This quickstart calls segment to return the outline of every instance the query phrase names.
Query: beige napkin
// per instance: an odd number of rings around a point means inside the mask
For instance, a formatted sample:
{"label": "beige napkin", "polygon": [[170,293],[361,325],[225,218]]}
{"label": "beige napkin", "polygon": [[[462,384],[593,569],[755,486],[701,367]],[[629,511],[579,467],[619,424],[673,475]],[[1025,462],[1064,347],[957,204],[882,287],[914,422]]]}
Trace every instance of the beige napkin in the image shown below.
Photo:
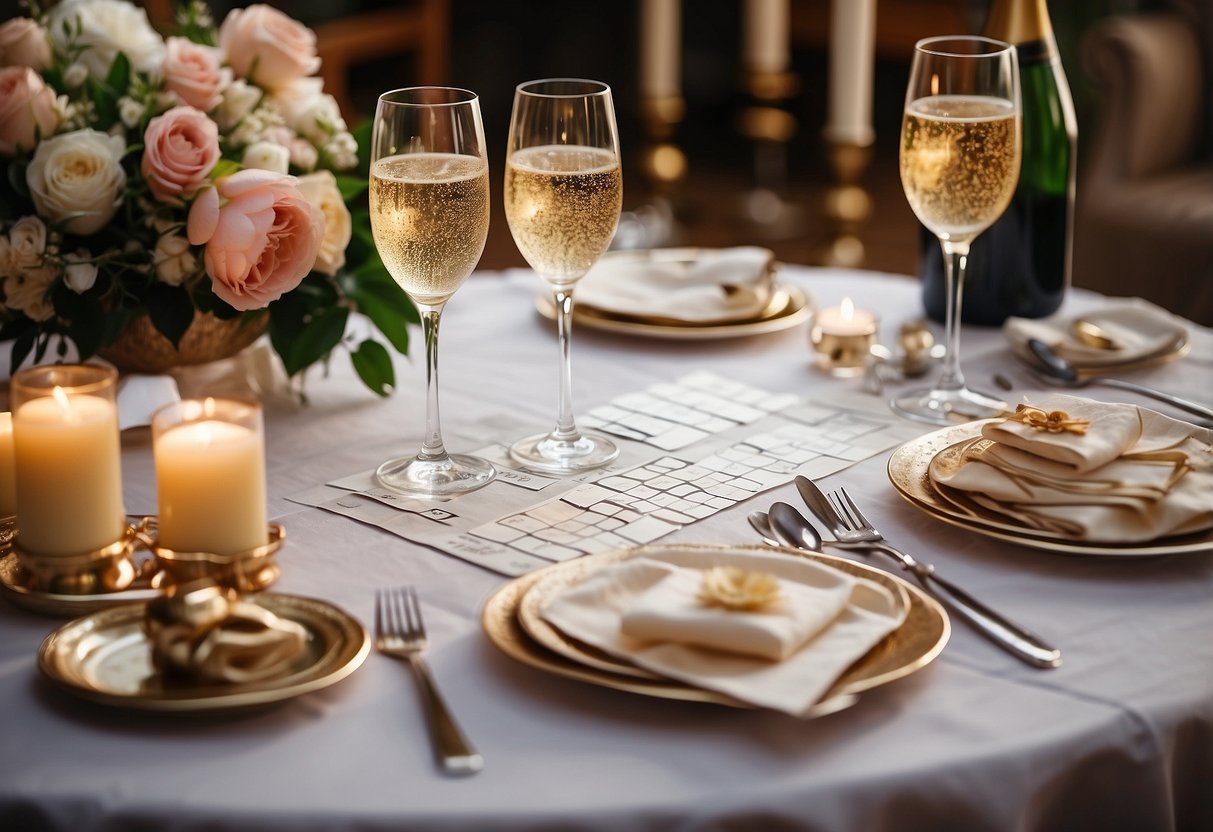
{"label": "beige napkin", "polygon": [[1144,408],[1128,405],[1106,404],[1056,394],[1033,403],[1044,410],[1065,410],[1071,417],[1091,420],[1088,434],[1047,433],[1016,422],[990,423],[983,428],[983,440],[966,449],[962,465],[931,467],[932,480],[946,488],[958,489],[988,510],[1027,528],[1058,533],[1094,542],[1132,543],[1213,528],[1213,432]]}
{"label": "beige napkin", "polygon": [[[847,668],[903,622],[906,610],[901,600],[880,585],[850,576],[806,559],[736,550],[709,553],[675,549],[671,554],[633,559],[601,570],[553,598],[543,612],[544,618],[565,634],[663,676],[724,694],[755,705],[804,716]],[[749,613],[714,607],[697,608],[695,601],[706,567],[730,566],[767,572],[779,578],[786,603],[772,606],[766,613]],[[788,655],[781,661],[735,652],[740,648]],[[747,642],[752,639],[762,643],[761,648]]]}
{"label": "beige napkin", "polygon": [[767,249],[755,247],[739,247],[727,249],[703,251],[691,262],[635,259],[629,256],[608,256],[601,259],[577,285],[577,303],[613,313],[639,317],[666,318],[694,323],[709,323],[750,318],[760,314],[770,301],[773,289],[773,253]]}
{"label": "beige napkin", "polygon": [[1028,354],[1027,342],[1031,337],[1041,340],[1077,367],[1085,368],[1112,367],[1149,358],[1166,352],[1186,332],[1183,321],[1164,309],[1139,298],[1109,300],[1106,305],[1081,317],[1096,324],[1123,347],[1118,350],[1108,350],[1086,345],[1075,337],[1072,328],[1075,315],[1061,314],[1042,319],[1008,318],[1004,325],[1004,334],[1021,353]]}

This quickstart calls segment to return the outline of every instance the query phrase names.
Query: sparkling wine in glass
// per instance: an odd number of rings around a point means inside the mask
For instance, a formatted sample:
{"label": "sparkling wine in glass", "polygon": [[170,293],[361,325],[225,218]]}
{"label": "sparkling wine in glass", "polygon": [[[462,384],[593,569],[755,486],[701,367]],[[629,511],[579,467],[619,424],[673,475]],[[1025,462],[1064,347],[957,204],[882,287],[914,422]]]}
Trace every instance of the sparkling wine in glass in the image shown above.
{"label": "sparkling wine in glass", "polygon": [[549,79],[520,84],[516,90],[509,133],[504,189],[505,213],[514,240],[525,259],[551,289],[555,302],[561,365],[558,420],[553,431],[521,439],[510,447],[510,456],[528,469],[557,473],[572,473],[604,465],[618,456],[618,447],[605,436],[579,432],[572,413],[570,343],[574,286],[606,250],[616,230],[622,206],[622,182],[616,122],[610,88],[601,82],[576,79]]}
{"label": "sparkling wine in glass", "polygon": [[908,86],[900,144],[900,170],[904,192],[915,215],[939,240],[944,255],[946,288],[945,339],[947,352],[940,377],[932,389],[911,391],[891,401],[895,411],[922,421],[943,424],[998,415],[1007,407],[999,398],[967,389],[959,364],[959,322],[966,265],[971,243],[1005,211],[1015,192],[1021,164],[1021,108],[1015,47],[983,36],[932,37],[916,43]]}
{"label": "sparkling wine in glass", "polygon": [[387,270],[420,310],[426,351],[427,405],[425,437],[418,455],[387,460],[376,471],[377,482],[389,489],[413,496],[439,498],[461,494],[487,485],[497,473],[490,463],[475,456],[448,454],[442,441],[439,414],[437,346],[442,308],[472,272],[485,246],[489,222],[488,168],[478,96],[468,90],[440,87],[418,87],[391,91],[380,96],[373,125],[369,191],[371,225],[376,247]]}

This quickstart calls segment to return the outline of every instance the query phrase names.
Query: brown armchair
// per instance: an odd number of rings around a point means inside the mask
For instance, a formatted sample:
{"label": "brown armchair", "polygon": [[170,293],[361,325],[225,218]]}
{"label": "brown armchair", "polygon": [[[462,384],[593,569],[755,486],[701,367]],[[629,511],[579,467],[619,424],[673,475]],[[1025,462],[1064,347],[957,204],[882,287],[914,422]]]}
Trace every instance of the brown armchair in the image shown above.
{"label": "brown armchair", "polygon": [[1107,18],[1090,31],[1083,42],[1084,67],[1099,92],[1099,117],[1079,184],[1073,269],[1073,284],[1110,294],[1142,296],[1202,324],[1213,325],[1213,142],[1210,138],[1213,121],[1213,80],[1209,69],[1213,54],[1211,10],[1205,9],[1206,19],[1178,10]]}

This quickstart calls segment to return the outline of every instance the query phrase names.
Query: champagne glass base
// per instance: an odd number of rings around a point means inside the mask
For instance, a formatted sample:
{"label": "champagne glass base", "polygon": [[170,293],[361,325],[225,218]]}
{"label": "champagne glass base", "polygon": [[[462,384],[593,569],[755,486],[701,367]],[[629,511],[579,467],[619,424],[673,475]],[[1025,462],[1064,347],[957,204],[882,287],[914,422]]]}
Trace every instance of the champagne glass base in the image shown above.
{"label": "champagne glass base", "polygon": [[514,443],[509,450],[510,457],[527,469],[545,473],[566,474],[575,473],[603,466],[617,458],[620,449],[607,437],[596,434],[581,434],[574,440],[559,439],[554,434],[546,433],[523,438]]}
{"label": "champagne glass base", "polygon": [[392,459],[385,462],[376,470],[375,479],[383,487],[402,494],[419,497],[441,498],[457,496],[476,490],[490,483],[496,476],[496,469],[486,460],[470,455],[447,455],[436,459],[426,459],[419,457],[408,457]]}
{"label": "champagne glass base", "polygon": [[962,422],[1001,416],[1007,411],[1007,404],[999,398],[961,387],[956,389],[921,389],[910,391],[889,401],[890,407],[896,413],[915,420],[938,425],[952,425]]}

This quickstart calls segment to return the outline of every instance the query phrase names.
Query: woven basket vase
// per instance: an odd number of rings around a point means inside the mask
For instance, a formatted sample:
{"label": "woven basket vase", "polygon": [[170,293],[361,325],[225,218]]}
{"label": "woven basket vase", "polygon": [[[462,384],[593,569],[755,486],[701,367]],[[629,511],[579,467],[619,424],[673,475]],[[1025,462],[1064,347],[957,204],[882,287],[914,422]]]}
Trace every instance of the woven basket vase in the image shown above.
{"label": "woven basket vase", "polygon": [[242,318],[220,319],[209,313],[197,312],[177,348],[156,330],[149,317],[144,315],[134,319],[114,343],[99,351],[100,356],[114,364],[121,372],[160,374],[177,367],[203,364],[231,357],[253,343],[268,328],[269,316],[265,314],[246,322]]}

